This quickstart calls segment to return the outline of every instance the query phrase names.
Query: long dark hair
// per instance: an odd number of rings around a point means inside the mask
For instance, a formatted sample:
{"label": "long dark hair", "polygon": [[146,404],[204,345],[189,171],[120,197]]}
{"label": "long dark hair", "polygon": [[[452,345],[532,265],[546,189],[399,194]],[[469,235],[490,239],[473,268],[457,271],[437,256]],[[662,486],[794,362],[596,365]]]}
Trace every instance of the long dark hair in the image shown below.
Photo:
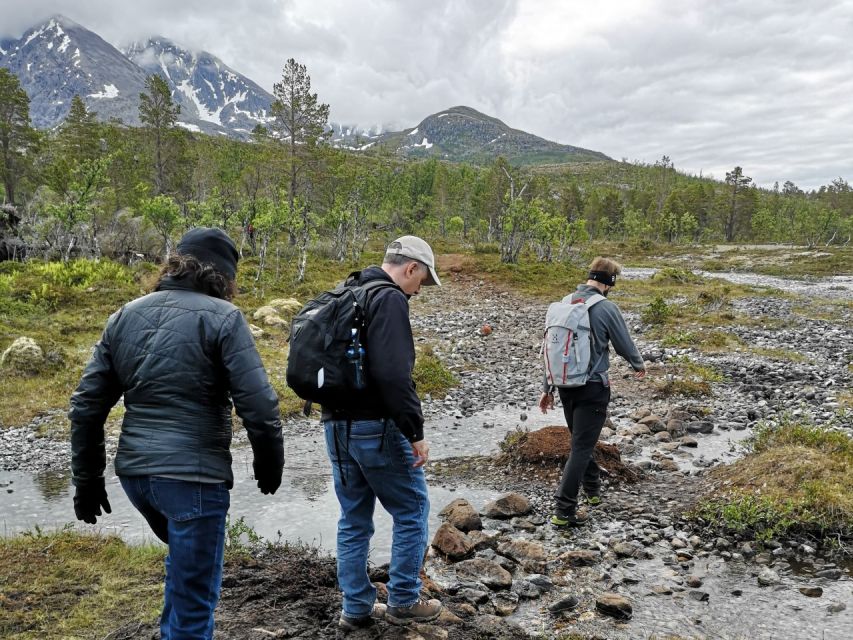
{"label": "long dark hair", "polygon": [[162,282],[167,278],[186,281],[198,292],[218,298],[231,301],[236,293],[236,281],[227,278],[208,263],[203,263],[193,256],[188,254],[171,254],[161,270],[154,291],[160,291]]}

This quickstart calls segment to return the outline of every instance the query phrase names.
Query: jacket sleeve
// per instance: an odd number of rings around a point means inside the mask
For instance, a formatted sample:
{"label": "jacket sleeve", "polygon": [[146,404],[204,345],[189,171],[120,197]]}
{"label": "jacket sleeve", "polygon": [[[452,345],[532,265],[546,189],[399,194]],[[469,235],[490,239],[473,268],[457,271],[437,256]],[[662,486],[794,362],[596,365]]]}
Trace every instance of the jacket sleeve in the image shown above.
{"label": "jacket sleeve", "polygon": [[239,309],[234,309],[221,329],[220,340],[221,356],[228,380],[229,389],[237,414],[242,420],[254,452],[271,446],[283,455],[283,443],[279,411],[278,398],[269,381],[246,320]]}
{"label": "jacket sleeve", "polygon": [[403,435],[412,443],[424,439],[423,426],[424,422],[420,400],[417,395],[412,375],[415,359],[414,345],[409,317],[408,301],[401,292],[389,289],[378,293],[371,302],[370,317],[367,334],[367,362],[370,381],[375,385],[385,408]]}
{"label": "jacket sleeve", "polygon": [[121,397],[123,390],[113,365],[111,347],[111,333],[121,314],[120,310],[110,317],[100,340],[95,346],[91,357],[85,368],[81,381],[71,397],[69,416],[71,424],[71,457],[72,481],[75,486],[82,486],[94,479],[102,477],[106,464],[104,433],[104,425],[111,409]]}
{"label": "jacket sleeve", "polygon": [[610,342],[613,344],[615,351],[629,362],[635,371],[640,371],[645,369],[645,365],[643,359],[631,337],[624,319],[616,304],[607,304],[605,308],[608,318],[607,326]]}

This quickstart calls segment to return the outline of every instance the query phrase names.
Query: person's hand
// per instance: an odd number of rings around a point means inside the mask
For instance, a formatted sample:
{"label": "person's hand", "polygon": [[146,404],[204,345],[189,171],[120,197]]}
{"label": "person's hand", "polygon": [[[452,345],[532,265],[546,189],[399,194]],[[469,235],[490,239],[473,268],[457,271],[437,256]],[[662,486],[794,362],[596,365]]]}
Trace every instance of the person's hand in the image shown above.
{"label": "person's hand", "polygon": [[102,516],[102,511],[108,514],[111,513],[111,508],[105,488],[105,482],[103,477],[86,481],[77,486],[73,500],[75,515],[77,519],[90,524],[96,524],[98,516]]}
{"label": "person's hand", "polygon": [[554,398],[553,394],[546,393],[542,393],[538,403],[540,410],[544,415],[548,410],[554,408]]}
{"label": "person's hand", "polygon": [[415,456],[414,468],[421,467],[428,461],[430,448],[425,438],[416,442],[411,443],[412,448]]}
{"label": "person's hand", "polygon": [[646,375],[646,369],[641,369],[643,370],[635,371],[634,376],[635,379],[640,380],[644,379]]}
{"label": "person's hand", "polygon": [[261,493],[265,495],[274,494],[281,484],[284,463],[283,448],[279,445],[264,449],[259,448],[255,451],[254,456],[253,465],[254,475]]}

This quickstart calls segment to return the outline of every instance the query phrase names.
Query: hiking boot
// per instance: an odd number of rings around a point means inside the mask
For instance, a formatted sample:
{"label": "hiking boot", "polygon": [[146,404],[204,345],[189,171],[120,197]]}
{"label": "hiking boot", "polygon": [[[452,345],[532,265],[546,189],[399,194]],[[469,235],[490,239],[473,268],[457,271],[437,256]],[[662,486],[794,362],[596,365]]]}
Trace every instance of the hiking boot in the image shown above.
{"label": "hiking boot", "polygon": [[435,620],[440,614],[443,608],[442,603],[438,600],[421,598],[414,604],[407,607],[398,607],[388,606],[386,614],[387,622],[397,625],[407,625],[413,622],[423,623]]}
{"label": "hiking boot", "polygon": [[550,520],[552,526],[558,529],[566,529],[581,526],[586,523],[590,518],[586,515],[577,514],[569,515],[565,515],[553,514]]}
{"label": "hiking boot", "polygon": [[347,633],[372,626],[376,620],[384,618],[387,608],[385,604],[375,603],[372,613],[368,616],[358,617],[352,617],[341,614],[338,624],[338,629]]}
{"label": "hiking boot", "polygon": [[587,505],[594,507],[602,505],[602,499],[600,495],[588,495],[586,499]]}

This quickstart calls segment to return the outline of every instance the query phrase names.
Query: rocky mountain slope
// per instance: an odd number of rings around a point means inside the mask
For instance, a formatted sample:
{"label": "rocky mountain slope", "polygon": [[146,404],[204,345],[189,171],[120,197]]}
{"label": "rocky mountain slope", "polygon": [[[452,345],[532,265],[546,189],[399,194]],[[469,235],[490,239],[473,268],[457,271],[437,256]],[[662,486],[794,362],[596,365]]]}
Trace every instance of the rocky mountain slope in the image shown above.
{"label": "rocky mountain slope", "polygon": [[33,125],[39,128],[50,128],[62,121],[67,114],[73,95],[81,95],[88,108],[97,112],[100,119],[119,118],[129,124],[138,124],[138,95],[144,90],[145,72],[125,57],[120,51],[93,32],[62,16],[56,16],[45,23],[30,29],[17,41],[6,41],[1,45],[0,66],[9,68],[19,78],[21,85],[30,97],[30,114]]}
{"label": "rocky mountain slope", "polygon": [[208,133],[225,132],[248,135],[257,124],[268,124],[270,119],[269,110],[274,97],[254,82],[226,65],[218,58],[207,52],[194,53],[166,38],[158,36],[143,42],[134,43],[123,50],[127,58],[145,71],[146,75],[158,74],[164,77],[172,89],[174,101],[181,106],[181,119],[183,126],[190,129],[200,129]]}
{"label": "rocky mountain slope", "polygon": [[477,163],[489,162],[499,155],[504,155],[512,164],[532,164],[608,160],[607,156],[599,152],[549,141],[529,133],[510,127],[501,121],[465,106],[457,106],[429,116],[412,129],[381,135],[377,141],[378,146],[389,148],[406,157],[423,157],[434,156],[453,161],[467,161]]}
{"label": "rocky mountain slope", "polygon": [[[127,46],[123,52],[90,30],[59,14],[24,33],[20,39],[0,42],[0,65],[15,73],[30,97],[31,122],[38,128],[53,128],[66,117],[73,95],[79,95],[101,120],[118,119],[130,125],[139,125],[138,101],[148,75],[160,74],[171,88],[173,100],[181,106],[179,124],[188,130],[246,138],[257,124],[268,126],[273,95],[208,52],[194,52],[165,37],[157,36]],[[511,127],[497,119],[462,105],[428,116],[413,128],[384,133],[377,127],[366,128],[353,124],[329,123],[330,144],[353,150],[387,150],[406,158],[436,157],[447,160],[488,163],[501,154],[514,164],[535,164],[608,160],[607,156],[598,152],[553,142]]]}

